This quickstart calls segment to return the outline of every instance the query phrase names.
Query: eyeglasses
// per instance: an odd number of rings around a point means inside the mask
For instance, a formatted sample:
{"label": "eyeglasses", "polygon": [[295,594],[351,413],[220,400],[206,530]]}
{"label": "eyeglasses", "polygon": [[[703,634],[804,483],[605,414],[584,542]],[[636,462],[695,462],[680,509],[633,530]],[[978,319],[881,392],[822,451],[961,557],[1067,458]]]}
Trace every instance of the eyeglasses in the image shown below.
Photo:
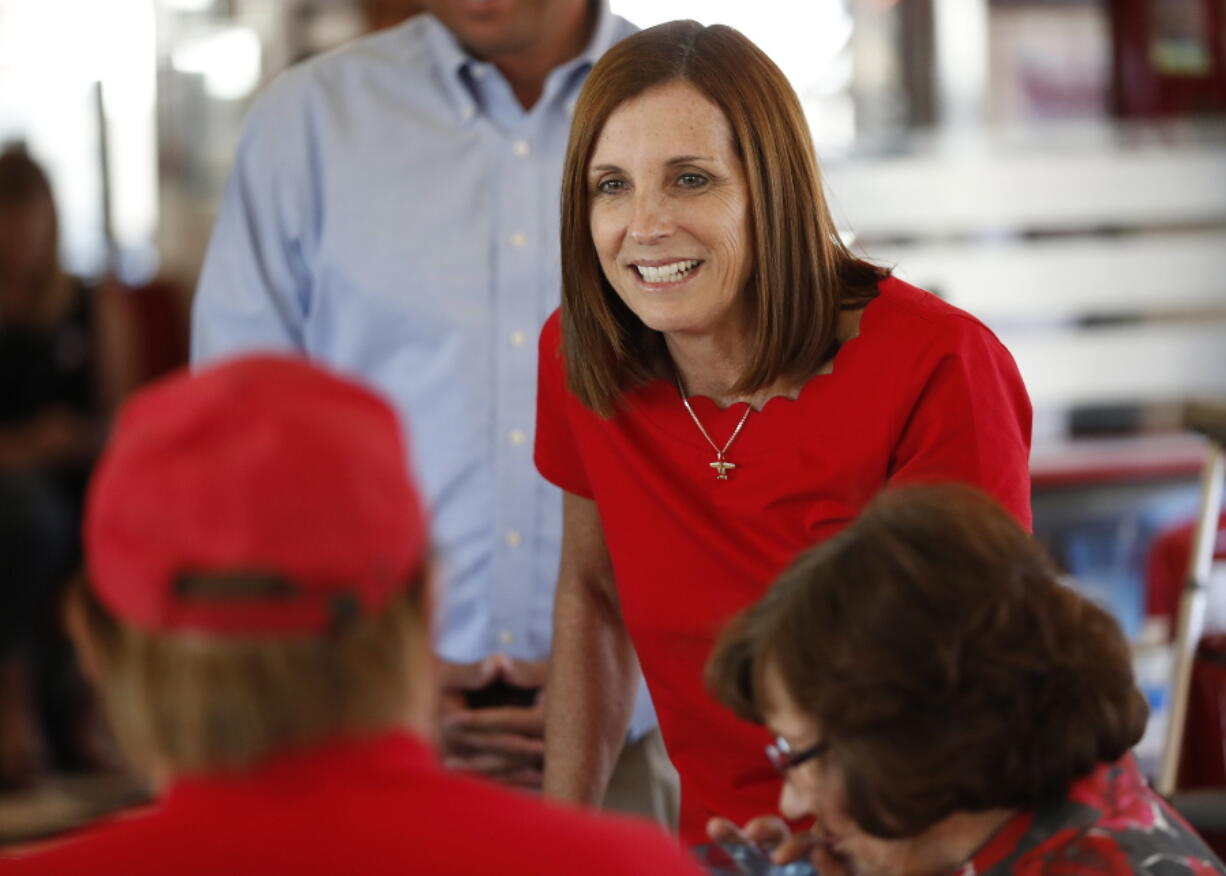
{"label": "eyeglasses", "polygon": [[810,760],[823,754],[829,747],[829,743],[825,739],[799,751],[793,751],[787,741],[781,737],[776,737],[774,743],[765,746],[765,754],[775,768],[781,775],[785,775],[794,768]]}

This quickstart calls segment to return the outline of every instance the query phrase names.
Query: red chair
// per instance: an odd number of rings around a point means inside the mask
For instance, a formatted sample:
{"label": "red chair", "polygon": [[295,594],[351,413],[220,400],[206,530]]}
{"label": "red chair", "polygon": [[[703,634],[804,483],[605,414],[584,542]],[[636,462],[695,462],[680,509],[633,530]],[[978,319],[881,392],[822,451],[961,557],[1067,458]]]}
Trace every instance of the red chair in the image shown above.
{"label": "red chair", "polygon": [[109,406],[118,405],[130,392],[187,362],[189,326],[187,298],[183,291],[171,282],[159,280],[137,287],[124,287],[112,280],[102,284],[96,292],[95,303],[103,392]]}

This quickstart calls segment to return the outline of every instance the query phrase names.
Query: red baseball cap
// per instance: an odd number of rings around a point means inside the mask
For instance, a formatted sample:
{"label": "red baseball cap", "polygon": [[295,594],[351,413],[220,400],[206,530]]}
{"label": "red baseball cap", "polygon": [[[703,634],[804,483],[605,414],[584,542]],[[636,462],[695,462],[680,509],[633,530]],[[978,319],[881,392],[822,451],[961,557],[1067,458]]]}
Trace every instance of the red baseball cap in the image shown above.
{"label": "red baseball cap", "polygon": [[427,529],[421,502],[406,465],[406,443],[393,410],[373,392],[302,359],[276,355],[255,355],[234,359],[194,373],[184,370],[149,385],[124,406],[88,491],[84,528],[88,576],[97,598],[121,620],[151,632],[199,630],[212,634],[257,635],[322,632],[347,615],[376,613],[415,578],[426,553]]}

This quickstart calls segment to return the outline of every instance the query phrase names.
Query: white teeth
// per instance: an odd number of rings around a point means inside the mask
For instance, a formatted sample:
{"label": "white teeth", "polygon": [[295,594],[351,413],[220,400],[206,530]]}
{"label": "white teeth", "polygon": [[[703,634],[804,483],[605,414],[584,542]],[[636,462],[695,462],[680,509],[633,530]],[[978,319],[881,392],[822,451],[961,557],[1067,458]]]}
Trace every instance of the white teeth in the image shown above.
{"label": "white teeth", "polygon": [[648,283],[658,283],[679,281],[692,269],[699,264],[699,260],[682,260],[665,265],[655,266],[636,265],[634,266],[643,280]]}

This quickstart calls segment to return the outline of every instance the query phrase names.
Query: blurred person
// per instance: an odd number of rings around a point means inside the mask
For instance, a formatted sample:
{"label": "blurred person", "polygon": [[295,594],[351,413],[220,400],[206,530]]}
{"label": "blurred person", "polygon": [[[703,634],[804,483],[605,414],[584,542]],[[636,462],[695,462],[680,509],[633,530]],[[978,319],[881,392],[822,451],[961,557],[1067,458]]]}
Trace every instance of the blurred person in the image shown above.
{"label": "blurred person", "polygon": [[56,635],[53,606],[60,587],[80,559],[78,538],[80,505],[89,468],[101,439],[105,411],[95,290],[61,270],[58,246],[58,219],[51,186],[41,166],[20,147],[12,146],[0,153],[0,785],[25,785],[37,778],[48,758],[39,711],[46,707],[64,713],[52,728],[66,758],[92,760],[78,727],[69,726],[78,717],[64,700],[73,698],[69,649]]}
{"label": "blurred person", "polygon": [[[244,350],[293,350],[373,383],[415,424],[417,469],[434,511],[443,580],[439,644],[449,719],[444,731],[450,764],[516,785],[540,786],[543,720],[540,696],[551,646],[551,611],[560,547],[560,494],[536,475],[531,460],[536,364],[532,341],[559,298],[557,196],[570,113],[583,79],[599,55],[634,28],[610,12],[606,0],[424,0],[425,13],[285,72],[262,95],[246,123],[194,302],[192,356],[196,364]],[[641,697],[625,774],[631,780],[637,767],[667,773],[648,701]],[[642,805],[667,819],[676,802],[667,783],[653,783]]]}
{"label": "blurred person", "polygon": [[89,490],[85,525],[87,574],[72,593],[67,616],[82,658],[100,689],[119,743],[157,792],[153,808],[115,818],[50,848],[2,863],[4,873],[235,874],[321,873],[416,874],[697,874],[694,867],[657,827],[563,810],[521,794],[442,770],[430,750],[438,686],[430,639],[428,533],[419,494],[406,469],[403,436],[394,412],[373,392],[300,359],[265,355],[235,359],[195,373],[177,373],[140,392],[123,408]]}
{"label": "blurred person", "polygon": [[813,817],[812,830],[791,836],[782,819],[762,816],[741,829],[719,818],[709,826],[713,839],[759,842],[781,862],[808,857],[823,875],[900,876],[1036,876],[1040,874],[1222,874],[1226,867],[1168,804],[1148,787],[1129,751],[1144,731],[1149,708],[1134,682],[1129,645],[1113,618],[1067,586],[1036,542],[995,501],[967,487],[904,487],[881,496],[842,533],[802,555],[755,606],[742,613],[725,633],[707,671],[714,693],[746,720],[765,723],[778,738],[765,752],[784,780],[778,808],[787,818]]}
{"label": "blurred person", "polygon": [[710,815],[752,816],[772,803],[779,778],[753,755],[763,733],[716,706],[703,687],[702,672],[718,630],[734,613],[752,603],[799,552],[839,531],[883,487],[910,481],[961,480],[983,486],[1029,526],[1030,403],[1014,362],[995,336],[974,317],[848,253],[824,203],[811,137],[799,101],[781,71],[747,38],[727,27],[675,21],[631,36],[610,50],[590,73],[576,111],[563,179],[562,306],[541,334],[536,460],[541,474],[564,490],[564,533],[547,725],[546,792],[575,802],[597,803],[629,715],[637,657],[651,690],[669,755],[682,777],[682,838],[701,843]]}

